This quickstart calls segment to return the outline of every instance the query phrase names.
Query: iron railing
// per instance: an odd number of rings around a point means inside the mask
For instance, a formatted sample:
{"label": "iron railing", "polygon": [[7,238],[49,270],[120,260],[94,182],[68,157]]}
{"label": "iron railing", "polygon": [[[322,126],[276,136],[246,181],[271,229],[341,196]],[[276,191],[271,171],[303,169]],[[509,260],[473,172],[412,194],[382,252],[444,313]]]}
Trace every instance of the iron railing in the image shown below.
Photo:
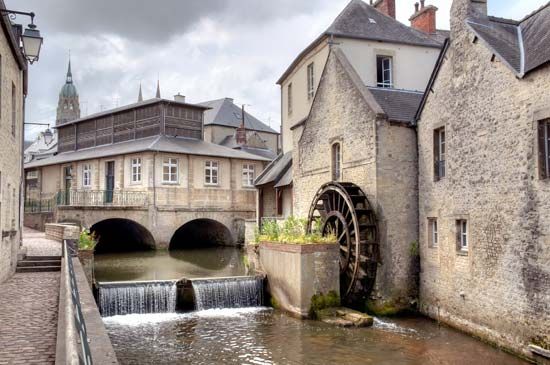
{"label": "iron railing", "polygon": [[24,205],[24,209],[25,213],[42,213],[53,212],[56,205],[56,195],[47,197],[42,197],[35,199],[26,199]]}
{"label": "iron railing", "polygon": [[139,191],[120,191],[102,190],[98,191],[92,190],[72,190],[70,191],[60,191],[57,195],[57,205],[60,206],[85,207],[101,207],[105,206],[126,207],[145,207],[148,203],[148,193]]}
{"label": "iron railing", "polygon": [[[72,260],[73,258],[78,259],[74,246],[69,245],[66,239],[63,244],[63,251],[64,261],[66,264],[65,270],[68,275],[70,298],[67,307],[69,311],[69,319],[72,313],[73,322],[67,325],[68,331],[75,330],[78,340],[74,341],[72,336],[68,336],[69,342],[70,342],[67,354],[78,354],[79,363],[85,365],[92,365],[93,363],[85,321],[82,311],[76,276]],[[67,362],[69,360],[72,356],[67,356]]]}

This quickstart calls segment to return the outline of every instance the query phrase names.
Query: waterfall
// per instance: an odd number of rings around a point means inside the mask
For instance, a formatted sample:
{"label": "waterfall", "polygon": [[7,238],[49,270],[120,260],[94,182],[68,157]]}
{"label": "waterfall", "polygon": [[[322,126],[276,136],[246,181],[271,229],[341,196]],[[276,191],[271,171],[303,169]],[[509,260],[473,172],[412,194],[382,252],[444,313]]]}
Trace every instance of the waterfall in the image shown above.
{"label": "waterfall", "polygon": [[99,303],[100,311],[103,317],[131,314],[160,313],[175,313],[177,294],[176,281],[170,281],[168,282],[135,282],[113,283],[99,283]]}
{"label": "waterfall", "polygon": [[257,307],[263,305],[263,279],[260,277],[236,277],[232,278],[213,279],[197,280],[193,280],[192,285],[195,296],[196,309],[201,310],[221,308],[232,308]]}

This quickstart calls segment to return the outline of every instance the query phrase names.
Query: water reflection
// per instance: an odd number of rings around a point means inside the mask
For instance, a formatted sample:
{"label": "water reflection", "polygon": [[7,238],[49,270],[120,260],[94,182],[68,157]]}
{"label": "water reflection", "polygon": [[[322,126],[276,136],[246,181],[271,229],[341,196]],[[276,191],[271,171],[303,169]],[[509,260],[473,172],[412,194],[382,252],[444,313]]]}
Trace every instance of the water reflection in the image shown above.
{"label": "water reflection", "polygon": [[130,316],[106,318],[105,322],[121,364],[326,364],[467,364],[526,364],[520,360],[463,334],[424,318],[416,318],[376,321],[374,328],[338,328],[318,322],[296,320],[276,311],[263,309],[226,309],[182,314],[167,314],[164,321],[159,315],[150,321],[147,316]]}
{"label": "water reflection", "polygon": [[220,277],[245,275],[246,269],[243,262],[243,252],[237,248],[227,247],[217,247],[216,248],[166,251],[153,251],[106,254],[99,254],[95,256],[95,276],[97,281],[129,281],[152,280],[168,280],[186,278]]}

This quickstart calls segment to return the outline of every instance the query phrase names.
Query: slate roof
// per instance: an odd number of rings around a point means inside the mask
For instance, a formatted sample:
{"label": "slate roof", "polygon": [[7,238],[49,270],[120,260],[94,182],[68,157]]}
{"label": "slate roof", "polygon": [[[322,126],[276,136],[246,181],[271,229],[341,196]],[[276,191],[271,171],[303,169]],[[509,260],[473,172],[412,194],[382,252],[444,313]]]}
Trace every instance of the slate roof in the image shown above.
{"label": "slate roof", "polygon": [[523,78],[525,75],[550,61],[550,3],[549,3],[520,21],[491,17],[482,17],[468,18],[467,23],[477,36],[486,42],[488,47],[510,67],[515,72],[518,77]]}
{"label": "slate roof", "polygon": [[288,152],[280,155],[272,162],[266,168],[258,177],[255,182],[255,186],[260,186],[272,183],[278,185],[282,178],[285,177],[285,180],[288,180],[288,175],[286,178],[285,175],[289,169],[291,171],[292,163],[292,152]]}
{"label": "slate roof", "polygon": [[387,116],[389,120],[401,122],[412,122],[418,109],[423,97],[423,93],[419,92],[386,88],[378,88],[370,87],[368,88],[379,105]]}
{"label": "slate roof", "polygon": [[[242,117],[241,116],[241,108],[233,103],[233,99],[228,98],[221,99],[203,102],[197,104],[205,107],[212,108],[204,113],[204,125],[218,125],[236,128],[240,126]],[[246,129],[269,133],[278,134],[278,132],[274,130],[247,112],[245,110],[245,125]]]}
{"label": "slate roof", "polygon": [[140,152],[149,151],[154,151],[178,154],[184,154],[242,159],[245,160],[270,161],[270,159],[242,151],[232,149],[200,140],[176,137],[157,136],[136,140],[69,152],[65,152],[44,160],[34,161],[24,165],[25,168],[30,168],[57,164],[75,161],[79,161]]}
{"label": "slate roof", "polygon": [[437,48],[441,48],[444,40],[448,35],[443,31],[439,31],[433,36],[403,24],[397,20],[384,14],[365,2],[360,0],[352,0],[327,29],[305,49],[301,52],[279,79],[276,84],[281,84],[284,80],[301,60],[306,55],[313,49],[323,42],[327,38],[333,36],[338,37],[379,41],[391,43],[414,45]]}

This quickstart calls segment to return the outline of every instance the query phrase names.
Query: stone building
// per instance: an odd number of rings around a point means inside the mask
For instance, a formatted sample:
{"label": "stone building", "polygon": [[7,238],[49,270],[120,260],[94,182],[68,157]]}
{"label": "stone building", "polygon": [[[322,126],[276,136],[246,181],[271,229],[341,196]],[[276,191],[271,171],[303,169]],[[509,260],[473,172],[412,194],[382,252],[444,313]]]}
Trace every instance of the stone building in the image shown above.
{"label": "stone building", "polygon": [[[27,63],[23,56],[17,36],[19,30],[10,21],[7,15],[1,15],[0,20],[1,27],[0,36],[0,141],[0,228],[2,234],[0,240],[0,283],[12,275],[15,270],[21,241],[21,207],[23,132],[24,104],[27,91]],[[5,9],[4,1],[0,1],[0,9]]]}
{"label": "stone building", "polygon": [[76,222],[97,231],[106,226],[101,235],[104,239],[111,231],[144,231],[160,248],[169,246],[176,236],[196,231],[225,237],[228,244],[242,240],[244,220],[255,217],[255,190],[252,181],[271,159],[258,155],[204,141],[204,113],[207,107],[173,100],[154,98],[64,123],[58,126],[58,154],[53,157],[24,164],[27,175],[32,174],[34,188],[28,194],[29,205],[25,225],[39,227],[47,220]]}
{"label": "stone building", "polygon": [[550,344],[550,184],[549,175],[550,155],[550,6],[547,5],[519,21],[488,17],[486,0],[454,0],[451,15],[451,35],[436,66],[417,117],[419,157],[419,237],[422,267],[420,289],[420,308],[427,315],[526,356],[532,356],[527,346],[531,343]]}
{"label": "stone building", "polygon": [[395,19],[395,2],[390,0],[378,1],[371,5],[358,0],[352,0],[327,30],[295,60],[279,81],[282,95],[283,154],[258,178],[260,218],[292,214],[313,219],[316,211],[326,224],[336,224],[335,229],[344,231],[340,240],[342,259],[341,295],[350,297],[356,306],[364,308],[365,304],[378,313],[390,313],[409,307],[418,295],[414,278],[419,265],[412,254],[418,237],[417,155],[415,130],[410,126],[440,51],[445,32],[435,30],[435,7],[415,7],[415,20],[430,16],[430,32],[406,26]]}

